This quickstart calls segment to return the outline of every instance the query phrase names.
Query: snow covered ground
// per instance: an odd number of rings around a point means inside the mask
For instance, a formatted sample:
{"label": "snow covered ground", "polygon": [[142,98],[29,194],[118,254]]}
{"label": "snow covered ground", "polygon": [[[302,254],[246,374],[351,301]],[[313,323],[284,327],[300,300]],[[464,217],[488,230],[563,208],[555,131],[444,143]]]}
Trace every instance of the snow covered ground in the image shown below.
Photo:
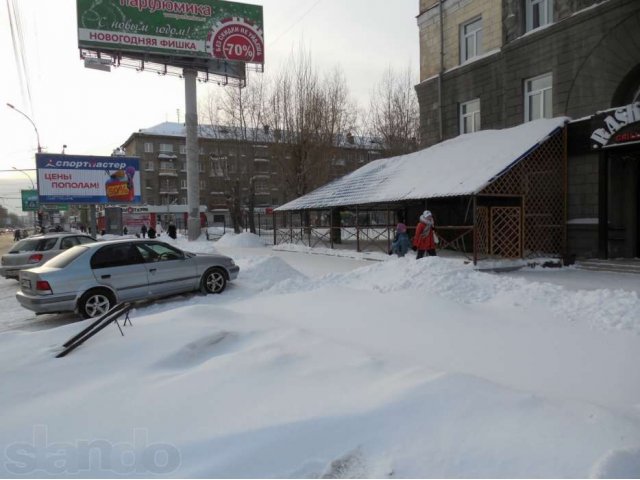
{"label": "snow covered ground", "polygon": [[249,234],[227,235],[217,242],[177,240],[177,245],[192,251],[218,251],[233,256],[241,268],[239,278],[220,296],[185,295],[136,309],[123,338],[114,325],[63,359],[54,358],[63,342],[87,324],[68,315],[35,317],[19,307],[13,298],[16,282],[0,281],[0,381],[0,428],[1,476],[64,477],[469,477],[640,477],[640,277],[629,274],[614,275],[571,269],[531,269],[499,274],[479,272],[461,260],[438,257],[420,260],[330,252],[312,252],[299,247],[275,250]]}

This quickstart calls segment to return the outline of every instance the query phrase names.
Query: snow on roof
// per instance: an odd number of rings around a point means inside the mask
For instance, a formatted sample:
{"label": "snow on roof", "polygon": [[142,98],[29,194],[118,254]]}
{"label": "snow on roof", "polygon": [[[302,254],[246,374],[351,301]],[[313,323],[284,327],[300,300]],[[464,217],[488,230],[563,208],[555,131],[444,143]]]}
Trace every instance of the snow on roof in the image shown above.
{"label": "snow on roof", "polygon": [[357,170],[277,208],[280,211],[367,204],[474,194],[480,191],[499,175],[515,164],[531,150],[569,120],[565,117],[550,119],[541,119],[503,130],[485,130],[459,136],[414,153],[373,161]]}
{"label": "snow on roof", "polygon": [[[238,127],[231,127],[216,125],[210,125],[200,124],[198,127],[198,137],[203,138],[233,140],[241,140],[245,138],[249,141],[268,143],[274,143],[277,135],[272,128],[267,129],[253,128],[247,128],[245,133]],[[368,148],[374,150],[380,150],[383,146],[381,140],[374,138],[358,136],[351,136],[348,134],[338,134],[336,137],[336,144],[344,148]],[[140,129],[138,133],[146,135],[178,137],[186,138],[186,127],[184,123],[170,122],[164,122],[149,128]]]}

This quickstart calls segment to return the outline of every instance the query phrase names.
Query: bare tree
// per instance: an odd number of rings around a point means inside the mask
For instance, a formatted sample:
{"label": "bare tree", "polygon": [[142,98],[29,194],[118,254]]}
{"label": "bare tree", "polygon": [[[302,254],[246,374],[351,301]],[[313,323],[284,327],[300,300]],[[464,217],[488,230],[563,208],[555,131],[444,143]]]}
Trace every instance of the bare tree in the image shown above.
{"label": "bare tree", "polygon": [[404,72],[396,72],[390,67],[372,92],[370,103],[369,122],[371,132],[381,139],[385,148],[391,156],[408,153],[414,151],[418,148],[419,117],[419,107],[412,79],[411,69],[407,68]]}
{"label": "bare tree", "polygon": [[297,53],[293,53],[288,68],[279,73],[269,94],[268,100],[269,124],[274,130],[275,145],[272,150],[279,167],[283,190],[291,197],[298,197],[326,182],[329,177],[330,161],[336,146],[344,134],[355,121],[356,110],[349,98],[349,94],[345,78],[341,71],[337,68],[322,79],[314,67],[310,54],[301,48]]}
{"label": "bare tree", "polygon": [[[234,231],[238,234],[244,227],[242,208],[247,207],[249,230],[255,232],[254,218],[255,200],[255,186],[252,142],[258,141],[262,127],[264,112],[263,98],[265,86],[262,76],[255,76],[249,79],[245,88],[230,87],[210,93],[202,109],[204,121],[214,126],[208,133],[212,136],[227,140],[234,155],[228,156],[220,167],[227,205],[230,212]],[[211,160],[217,160],[212,155]]]}

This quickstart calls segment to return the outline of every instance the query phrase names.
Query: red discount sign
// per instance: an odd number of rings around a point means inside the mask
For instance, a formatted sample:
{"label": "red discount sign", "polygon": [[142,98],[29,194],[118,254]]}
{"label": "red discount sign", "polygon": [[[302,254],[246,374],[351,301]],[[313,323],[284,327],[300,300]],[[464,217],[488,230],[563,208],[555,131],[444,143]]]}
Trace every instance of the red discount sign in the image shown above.
{"label": "red discount sign", "polygon": [[246,19],[236,17],[224,19],[216,23],[208,35],[207,44],[207,50],[212,57],[252,63],[264,63],[264,41],[262,31],[255,25]]}

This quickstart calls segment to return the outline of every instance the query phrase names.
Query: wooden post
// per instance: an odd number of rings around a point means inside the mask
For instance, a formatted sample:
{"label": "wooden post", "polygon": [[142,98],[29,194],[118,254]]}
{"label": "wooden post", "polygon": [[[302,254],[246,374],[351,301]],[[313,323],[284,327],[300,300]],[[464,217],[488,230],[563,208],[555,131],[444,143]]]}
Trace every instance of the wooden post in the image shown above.
{"label": "wooden post", "polygon": [[333,237],[333,225],[334,221],[333,217],[334,217],[333,213],[333,209],[329,209],[329,214],[330,217],[329,228],[330,248],[332,249],[334,248]]}
{"label": "wooden post", "polygon": [[272,244],[276,245],[277,240],[276,227],[277,223],[276,220],[277,212],[273,211],[272,213],[273,233],[273,239],[274,243]]}
{"label": "wooden post", "polygon": [[290,235],[290,243],[293,243],[293,218],[292,211],[290,211],[289,214]]}
{"label": "wooden post", "polygon": [[389,206],[387,206],[387,251],[388,253],[391,249],[391,237],[392,233],[391,218],[391,212],[389,208]]}
{"label": "wooden post", "polygon": [[477,254],[477,200],[475,194],[473,197],[473,260],[474,266],[477,265],[477,259],[478,261]]}
{"label": "wooden post", "polygon": [[360,252],[360,240],[359,219],[359,209],[357,205],[356,207],[355,223],[356,229],[356,248],[357,252]]}

